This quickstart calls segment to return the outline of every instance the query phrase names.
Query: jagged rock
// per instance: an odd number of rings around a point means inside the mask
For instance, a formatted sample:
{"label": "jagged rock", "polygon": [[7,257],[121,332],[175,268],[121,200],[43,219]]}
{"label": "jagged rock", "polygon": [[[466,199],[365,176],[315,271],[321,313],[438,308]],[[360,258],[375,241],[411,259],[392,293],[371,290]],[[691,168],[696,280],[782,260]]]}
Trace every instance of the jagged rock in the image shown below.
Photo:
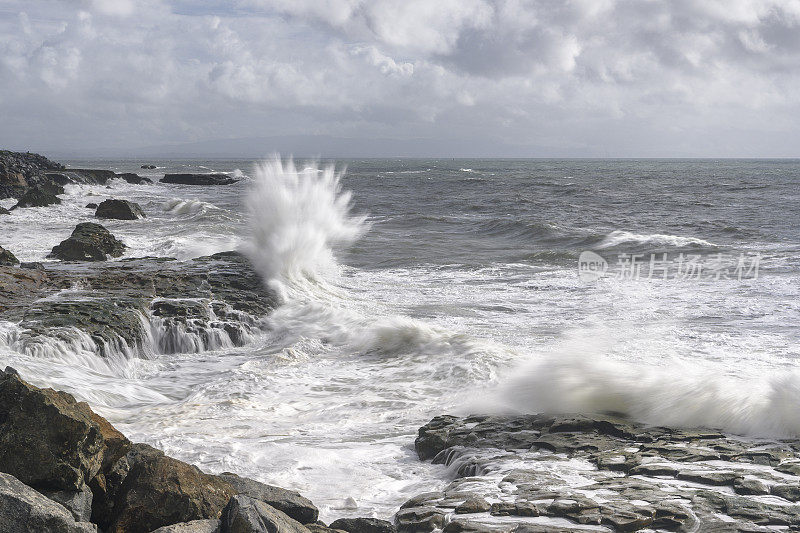
{"label": "jagged rock", "polygon": [[396,533],[397,529],[391,522],[374,518],[342,518],[336,520],[329,525],[330,529],[336,529],[345,531],[349,533]]}
{"label": "jagged rock", "polygon": [[769,487],[760,480],[752,478],[737,478],[733,484],[734,491],[738,494],[745,495],[765,495],[770,493]]}
{"label": "jagged rock", "polygon": [[122,179],[128,183],[135,184],[148,184],[152,183],[152,180],[146,177],[139,176],[138,174],[132,173],[120,173],[115,176]]}
{"label": "jagged rock", "polygon": [[67,177],[72,183],[85,184],[105,185],[110,180],[115,178],[116,174],[112,170],[98,169],[64,169],[59,172]]}
{"label": "jagged rock", "polygon": [[140,166],[140,168],[145,169],[154,169],[158,168],[154,165],[150,164],[145,164]]}
{"label": "jagged rock", "polygon": [[11,209],[39,207],[44,207],[55,204],[61,204],[61,199],[51,192],[48,192],[39,187],[32,187],[25,192],[20,198],[17,204],[14,205]]}
{"label": "jagged rock", "polygon": [[457,506],[454,510],[456,514],[462,514],[488,512],[491,508],[491,505],[486,500],[480,497],[474,496],[469,498],[461,504]]}
{"label": "jagged rock", "polygon": [[192,174],[185,173],[181,174],[167,174],[161,179],[161,183],[172,184],[199,185],[227,185],[235,183],[240,180],[231,177],[225,174],[215,173],[217,174]]}
{"label": "jagged rock", "polygon": [[791,485],[780,484],[782,485],[776,485],[771,488],[771,493],[776,496],[778,496],[787,500],[794,502],[800,501],[800,485],[797,484]]}
{"label": "jagged rock", "polygon": [[114,237],[106,228],[101,225],[93,223],[82,223],[77,225],[70,237],[54,247],[48,257],[60,259],[66,261],[105,261],[107,256],[120,257],[124,251],[125,245]]}
{"label": "jagged rock", "polygon": [[78,523],[66,508],[24,484],[13,476],[5,473],[0,473],[0,530],[4,533],[97,533],[96,525],[84,522]]}
{"label": "jagged rock", "polygon": [[0,215],[8,215],[12,213],[9,210],[2,207],[0,207]]}
{"label": "jagged rock", "polygon": [[711,472],[681,471],[675,476],[681,480],[716,486],[728,485],[732,485],[738,476],[732,472],[721,472],[717,471]]}
{"label": "jagged rock", "polygon": [[20,263],[18,259],[14,255],[14,254],[4,248],[0,247],[0,265],[11,266],[15,265]]}
{"label": "jagged rock", "polygon": [[84,207],[92,209],[96,209],[98,206],[98,204],[94,203],[89,203]]}
{"label": "jagged rock", "polygon": [[126,200],[109,199],[100,203],[95,214],[96,218],[126,220],[135,220],[141,218],[145,218],[145,214],[141,208],[137,203]]}
{"label": "jagged rock", "polygon": [[230,500],[223,513],[222,528],[225,533],[310,533],[308,529],[292,518],[263,502],[243,495],[235,495]]}
{"label": "jagged rock", "polygon": [[302,524],[314,523],[318,519],[319,511],[313,503],[296,492],[273,486],[264,484],[248,478],[241,477],[235,474],[227,472],[217,476],[232,485],[237,494],[241,494],[263,502],[280,511]]}
{"label": "jagged rock", "polygon": [[104,446],[100,429],[93,419],[91,410],[86,403],[78,402],[68,393],[49,389],[40,389],[27,383],[10,367],[0,377],[0,464],[0,471],[8,473],[34,488],[61,490],[81,490],[85,482],[91,479],[100,469]]}
{"label": "jagged rock", "polygon": [[19,198],[31,187],[53,182],[46,175],[46,171],[55,171],[65,168],[61,165],[53,162],[38,154],[6,151],[0,149],[0,198]]}
{"label": "jagged rock", "polygon": [[147,533],[162,526],[202,519],[217,519],[235,491],[228,483],[216,477],[205,474],[196,467],[166,456],[149,453],[135,459],[116,494],[113,507],[113,517],[108,533]]}
{"label": "jagged rock", "polygon": [[188,522],[170,525],[161,527],[153,531],[152,533],[221,533],[221,521],[217,519],[209,519],[207,520],[196,520]]}
{"label": "jagged rock", "polygon": [[398,532],[427,532],[443,528],[447,513],[441,509],[434,507],[417,507],[402,509],[395,515],[395,521]]}
{"label": "jagged rock", "polygon": [[44,266],[42,263],[38,262],[21,262],[20,265],[19,265],[21,269],[29,269],[33,270],[44,271]]}
{"label": "jagged rock", "polygon": [[83,485],[81,489],[77,491],[52,491],[44,490],[40,491],[43,495],[60,504],[70,511],[74,518],[78,522],[89,522],[91,517],[93,493],[87,485]]}

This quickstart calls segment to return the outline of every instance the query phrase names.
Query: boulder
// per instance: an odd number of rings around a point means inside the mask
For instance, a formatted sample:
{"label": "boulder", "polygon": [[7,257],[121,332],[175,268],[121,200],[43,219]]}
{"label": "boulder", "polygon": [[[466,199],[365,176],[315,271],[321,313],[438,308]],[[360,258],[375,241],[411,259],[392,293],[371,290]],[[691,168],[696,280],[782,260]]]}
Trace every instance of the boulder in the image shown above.
{"label": "boulder", "polygon": [[60,504],[70,511],[76,521],[81,522],[89,522],[91,517],[93,494],[90,488],[85,484],[80,490],[74,491],[51,491],[45,490],[39,491],[46,497]]}
{"label": "boulder", "polygon": [[103,226],[95,223],[82,223],[77,225],[70,237],[54,247],[48,257],[60,259],[66,261],[104,261],[108,256],[117,257],[121,256],[125,248],[124,244],[118,240]]}
{"label": "boulder", "polygon": [[152,183],[152,180],[146,177],[139,176],[138,174],[132,173],[118,173],[116,176],[121,179],[122,179],[128,183],[135,184],[148,184]]}
{"label": "boulder", "polygon": [[167,174],[161,179],[161,183],[172,184],[199,185],[227,185],[235,183],[240,180],[232,178],[225,174],[216,173],[208,174],[194,174],[185,173],[181,174]]}
{"label": "boulder", "polygon": [[2,207],[0,207],[0,215],[7,215],[12,213],[9,210]]}
{"label": "boulder", "polygon": [[198,520],[165,526],[164,526],[153,531],[152,533],[220,533],[221,529],[221,521],[217,519],[210,519],[206,520]]}
{"label": "boulder", "polygon": [[17,204],[16,204],[10,209],[38,207],[44,207],[55,204],[60,204],[62,200],[53,194],[38,187],[34,187],[27,190],[20,198]]}
{"label": "boulder", "polygon": [[102,433],[93,419],[91,410],[85,402],[78,402],[68,393],[51,389],[40,389],[23,381],[15,370],[8,368],[0,376],[0,463],[0,470],[37,489],[64,490],[73,491],[82,490],[84,483],[92,478],[100,470],[104,447]]}
{"label": "boulder", "polygon": [[262,483],[230,473],[224,473],[219,476],[233,487],[237,494],[241,494],[263,502],[280,511],[302,524],[306,524],[314,522],[318,519],[319,511],[313,503],[296,492]]}
{"label": "boulder", "polygon": [[0,530],[4,533],[96,533],[98,528],[93,524],[82,522],[76,522],[72,514],[61,505],[37,492],[9,474],[0,473]]}
{"label": "boulder", "polygon": [[374,518],[344,518],[336,520],[329,525],[330,529],[337,529],[345,531],[349,533],[396,533],[396,527],[390,522]]}
{"label": "boulder", "polygon": [[18,259],[14,255],[14,254],[4,248],[0,247],[0,265],[11,266],[15,265],[20,263]]}
{"label": "boulder", "polygon": [[456,507],[454,510],[456,514],[467,514],[474,513],[489,512],[492,506],[483,498],[476,496],[474,496],[469,498],[464,502]]}
{"label": "boulder", "polygon": [[276,509],[261,501],[242,495],[237,495],[231,498],[223,513],[222,524],[222,530],[226,533],[311,533],[306,527]]}
{"label": "boulder", "polygon": [[95,209],[98,207],[98,204],[94,203],[89,203],[84,207],[88,208]]}
{"label": "boulder", "polygon": [[216,477],[205,474],[194,466],[163,455],[151,453],[135,458],[115,496],[112,521],[107,533],[146,533],[163,526],[200,519],[217,519],[235,491],[228,483]]}
{"label": "boulder", "polygon": [[145,164],[140,166],[140,168],[145,169],[154,169],[158,168],[154,165],[150,164]]}
{"label": "boulder", "polygon": [[97,218],[127,220],[135,220],[141,218],[145,218],[145,214],[141,208],[137,203],[124,200],[111,199],[101,202],[97,208],[95,215]]}

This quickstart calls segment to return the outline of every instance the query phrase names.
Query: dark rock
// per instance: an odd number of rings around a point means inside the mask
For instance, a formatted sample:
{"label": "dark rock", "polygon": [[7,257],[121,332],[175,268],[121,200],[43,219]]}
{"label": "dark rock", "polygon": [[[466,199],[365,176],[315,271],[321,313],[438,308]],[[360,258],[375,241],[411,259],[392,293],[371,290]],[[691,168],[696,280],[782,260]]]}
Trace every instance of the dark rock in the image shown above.
{"label": "dark rock", "polygon": [[199,185],[227,185],[235,183],[240,180],[231,177],[225,174],[191,174],[186,173],[182,174],[167,174],[161,179],[161,183],[172,184]]}
{"label": "dark rock", "polygon": [[222,510],[235,492],[230,485],[217,477],[205,474],[196,467],[169,457],[152,453],[135,459],[116,494],[113,509],[113,521],[108,529],[108,533],[147,533],[162,526],[202,519],[219,519]]}
{"label": "dark rock", "polygon": [[232,485],[237,494],[241,494],[263,502],[286,514],[291,518],[303,524],[313,523],[318,519],[319,511],[313,503],[296,492],[262,483],[227,472],[217,476]]}
{"label": "dark rock", "polygon": [[312,523],[303,525],[312,533],[347,533],[342,530],[332,529],[319,523]]}
{"label": "dark rock", "polygon": [[98,207],[98,204],[94,203],[89,203],[84,207],[88,208],[95,209]]}
{"label": "dark rock", "polygon": [[50,491],[44,490],[40,491],[43,495],[60,504],[70,511],[74,518],[78,522],[89,522],[91,518],[92,503],[93,495],[91,489],[85,485],[79,491]]}
{"label": "dark rock", "polygon": [[45,270],[43,264],[39,262],[21,262],[20,264],[20,268],[25,269],[27,269],[43,271]]}
{"label": "dark rock", "polygon": [[95,223],[82,223],[77,225],[71,236],[53,248],[48,257],[60,259],[66,261],[105,261],[108,255],[115,257],[121,256],[125,248],[124,244],[118,240],[103,226]]}
{"label": "dark rock", "polygon": [[336,529],[345,531],[349,533],[396,533],[396,529],[394,525],[387,521],[374,518],[342,518],[336,520],[329,525],[330,529]]}
{"label": "dark rock", "polygon": [[[532,517],[539,516],[540,513],[538,507],[528,502],[502,502],[490,504],[490,514],[493,516],[523,516]],[[550,506],[559,506],[558,500],[557,500]]]}
{"label": "dark rock", "polygon": [[206,520],[198,520],[182,523],[164,526],[153,531],[152,533],[221,533],[221,521],[217,519],[208,519]]}
{"label": "dark rock", "polygon": [[0,247],[0,265],[11,266],[15,265],[20,263],[18,259],[14,255],[14,254],[4,248]]}
{"label": "dark rock", "polygon": [[235,495],[230,500],[223,513],[222,524],[222,530],[226,533],[310,533],[306,527],[276,509],[261,501],[242,495]]}
{"label": "dark rock", "polygon": [[46,171],[57,171],[63,169],[63,165],[53,162],[38,154],[6,151],[0,149],[0,199],[7,198],[19,198],[31,187],[55,182],[46,176]]}
{"label": "dark rock", "polygon": [[0,530],[4,533],[97,533],[96,525],[84,522],[77,523],[71,513],[61,505],[37,492],[9,474],[0,473]]}
{"label": "dark rock", "polygon": [[480,497],[471,497],[455,508],[455,513],[459,514],[478,513],[487,512],[491,509],[491,505],[484,499]]}
{"label": "dark rock", "polygon": [[60,204],[62,200],[54,194],[45,191],[38,187],[34,187],[27,190],[20,198],[17,204],[13,205],[12,210],[19,208],[44,207],[55,204]]}
{"label": "dark rock", "polygon": [[139,176],[138,174],[132,173],[120,173],[115,175],[116,176],[131,184],[148,184],[152,183],[152,180],[146,177]]}
{"label": "dark rock", "polygon": [[732,472],[722,472],[716,471],[710,472],[682,471],[675,476],[681,480],[715,486],[732,485],[738,476]]}
{"label": "dark rock", "polygon": [[46,172],[45,175],[49,179],[51,183],[62,186],[67,185],[74,182],[67,176],[62,173],[58,172]]}
{"label": "dark rock", "polygon": [[96,169],[63,169],[60,173],[67,177],[71,182],[81,184],[105,185],[110,180],[115,178],[116,174],[112,170]]}
{"label": "dark rock", "polygon": [[434,530],[443,528],[445,521],[446,513],[441,509],[434,507],[417,507],[402,509],[395,515],[395,521],[398,532],[429,532]]}
{"label": "dark rock", "polygon": [[86,403],[76,401],[70,394],[50,389],[39,389],[23,381],[16,372],[7,370],[0,377],[0,461],[0,471],[11,474],[28,485],[38,489],[67,490],[78,490],[99,471],[102,462],[103,442],[101,431],[93,419],[93,414]]}
{"label": "dark rock", "polygon": [[2,207],[0,207],[0,215],[8,215],[12,213],[9,210]]}
{"label": "dark rock", "polygon": [[646,464],[641,464],[632,468],[629,472],[630,475],[640,475],[652,477],[661,476],[665,476],[674,477],[678,474],[678,470],[674,467],[670,465],[648,463]]}
{"label": "dark rock", "polygon": [[785,499],[794,502],[800,501],[800,484],[795,484],[789,485],[784,484],[780,485],[776,485],[771,488],[771,494]]}
{"label": "dark rock", "polygon": [[101,202],[97,208],[95,215],[97,218],[127,220],[135,220],[141,218],[145,218],[145,214],[141,208],[137,203],[124,200],[111,199]]}
{"label": "dark rock", "polygon": [[154,165],[150,164],[145,164],[140,166],[140,168],[145,169],[154,169],[158,168]]}

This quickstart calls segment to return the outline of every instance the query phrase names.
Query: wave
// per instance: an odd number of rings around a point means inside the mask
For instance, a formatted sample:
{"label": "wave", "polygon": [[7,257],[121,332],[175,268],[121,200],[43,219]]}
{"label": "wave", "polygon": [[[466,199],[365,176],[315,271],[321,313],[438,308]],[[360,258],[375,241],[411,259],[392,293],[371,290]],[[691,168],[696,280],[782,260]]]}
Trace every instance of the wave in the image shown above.
{"label": "wave", "polygon": [[336,276],[340,270],[335,255],[335,251],[355,242],[368,228],[365,216],[350,215],[350,192],[341,190],[341,175],[332,164],[321,169],[315,164],[309,164],[302,170],[298,170],[291,158],[284,162],[277,155],[270,160],[257,165],[254,172],[254,181],[250,189],[246,202],[250,220],[250,236],[244,250],[266,282],[285,299],[290,288],[306,281],[322,281]]}
{"label": "wave", "polygon": [[756,379],[725,374],[725,369],[702,366],[698,363],[667,361],[660,365],[615,361],[585,353],[557,355],[516,370],[514,379],[501,390],[501,404],[520,412],[583,413],[587,414],[602,413],[619,414],[647,424],[672,427],[706,427],[739,435],[763,437],[800,437],[800,419],[797,415],[797,407],[800,403],[800,372],[770,374]]}
{"label": "wave", "polygon": [[691,247],[705,247],[714,248],[718,245],[705,240],[693,237],[687,237],[664,234],[638,234],[619,230],[615,230],[605,236],[602,241],[597,244],[594,248],[601,249],[607,249],[619,247],[625,245],[645,245],[663,247],[674,247],[678,248]]}
{"label": "wave", "polygon": [[178,198],[173,198],[162,203],[161,207],[163,211],[171,214],[180,215],[204,213],[210,210],[218,210],[219,208],[213,204],[196,199],[185,200]]}

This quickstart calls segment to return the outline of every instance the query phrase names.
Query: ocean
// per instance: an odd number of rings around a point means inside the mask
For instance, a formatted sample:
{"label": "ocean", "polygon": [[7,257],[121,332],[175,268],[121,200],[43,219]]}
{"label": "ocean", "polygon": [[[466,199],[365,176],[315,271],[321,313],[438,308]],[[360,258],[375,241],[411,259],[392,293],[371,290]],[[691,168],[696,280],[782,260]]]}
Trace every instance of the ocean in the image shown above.
{"label": "ocean", "polygon": [[800,160],[453,160],[370,159],[329,162],[230,160],[113,160],[63,161],[69,167],[134,172],[157,181],[165,172],[225,172],[242,179],[231,186],[132,185],[116,179],[109,185],[68,185],[61,206],[20,210],[2,220],[2,244],[23,261],[40,261],[81,222],[95,220],[86,204],[114,197],[139,202],[148,218],[102,223],[129,247],[124,257],[173,257],[183,261],[225,250],[243,250],[284,303],[267,318],[267,332],[241,348],[102,359],[65,344],[47,353],[23,354],[0,342],[0,366],[12,365],[34,384],[67,390],[86,402],[133,440],[149,443],[210,472],[231,471],[302,492],[320,507],[323,519],[347,515],[389,517],[411,496],[440,487],[452,474],[445,467],[418,461],[412,445],[418,428],[437,415],[500,412],[615,412],[656,425],[711,427],[750,437],[800,436],[800,373]]}

